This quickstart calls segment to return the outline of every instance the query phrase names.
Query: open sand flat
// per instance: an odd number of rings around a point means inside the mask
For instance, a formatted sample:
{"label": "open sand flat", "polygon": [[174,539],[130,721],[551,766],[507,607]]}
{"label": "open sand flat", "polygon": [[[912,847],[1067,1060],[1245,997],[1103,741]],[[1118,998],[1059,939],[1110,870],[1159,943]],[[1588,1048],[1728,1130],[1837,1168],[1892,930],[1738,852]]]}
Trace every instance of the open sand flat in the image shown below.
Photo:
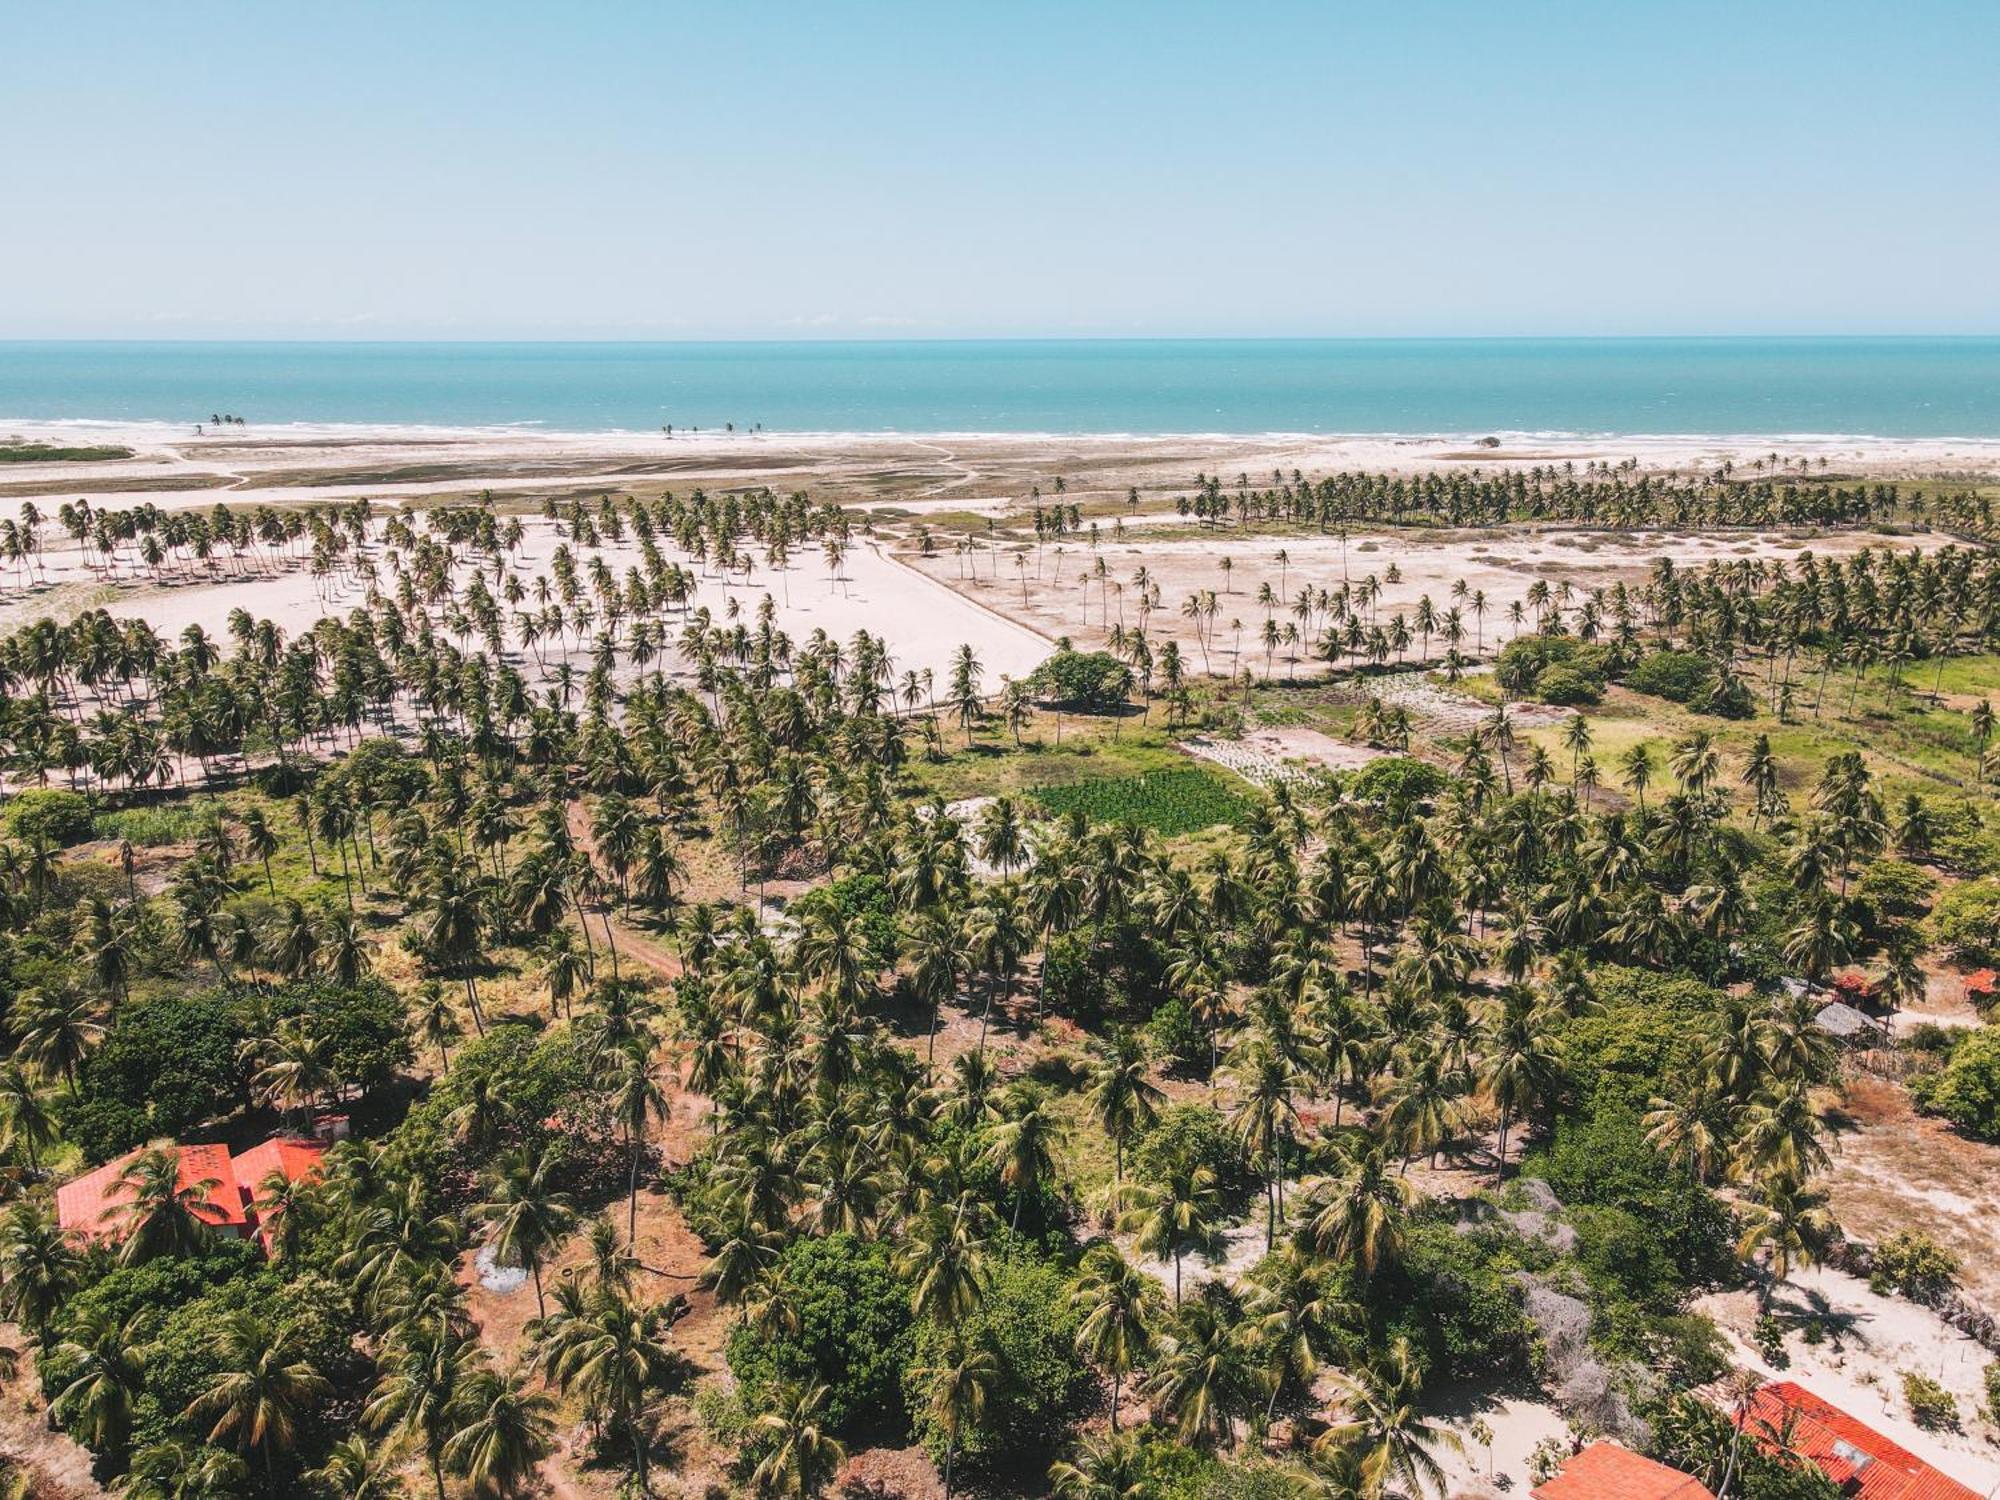
{"label": "open sand flat", "polygon": [[[1518,528],[1455,532],[1389,531],[1337,537],[1241,535],[1228,528],[1198,533],[1142,534],[1127,532],[1055,545],[949,551],[911,560],[938,580],[1049,635],[1067,634],[1080,646],[1101,644],[1114,627],[1137,628],[1142,577],[1160,598],[1144,624],[1154,646],[1175,638],[1190,666],[1222,675],[1247,665],[1262,678],[1268,668],[1260,631],[1269,616],[1281,627],[1299,622],[1292,610],[1301,590],[1359,589],[1371,577],[1381,585],[1372,616],[1383,627],[1399,612],[1410,622],[1420,598],[1428,595],[1437,614],[1458,606],[1465,633],[1460,649],[1468,656],[1511,638],[1510,605],[1524,603],[1535,582],[1571,586],[1573,606],[1598,587],[1642,584],[1655,559],[1666,556],[1683,568],[1749,559],[1793,559],[1808,550],[1821,557],[1845,557],[1864,547],[1943,546],[1943,537],[1889,537],[1857,531],[1740,533],[1632,532]],[[1182,610],[1191,596],[1214,592],[1217,612],[1203,632]],[[1281,644],[1268,662],[1274,676],[1287,673],[1293,648]],[[1429,655],[1440,659],[1448,648],[1441,633],[1430,636]],[[1409,661],[1421,657],[1425,644],[1413,625]],[[1311,640],[1300,642],[1301,664],[1312,659]],[[1276,598],[1271,606],[1258,602],[1265,583]],[[1452,588],[1462,580],[1466,597],[1455,600]],[[1473,599],[1484,594],[1483,618]]]}
{"label": "open sand flat", "polygon": [[[688,611],[707,609],[715,625],[754,624],[763,598],[771,597],[777,627],[802,644],[816,629],[843,643],[863,629],[887,641],[896,671],[931,671],[942,688],[958,646],[970,643],[980,661],[989,691],[997,691],[1001,674],[1022,677],[1048,655],[1051,644],[1029,627],[1008,619],[894,559],[878,543],[857,537],[834,577],[818,548],[797,550],[782,573],[771,570],[759,549],[749,579],[707,571],[663,539],[662,551],[693,573],[697,584]],[[296,637],[327,615],[342,616],[363,605],[370,583],[363,577],[315,578],[303,565],[272,576],[233,577],[220,568],[206,581],[156,583],[132,568],[113,581],[90,569],[67,537],[55,532],[46,539],[46,587],[0,587],[0,628],[10,629],[44,615],[68,618],[87,608],[102,607],[116,617],[145,619],[160,636],[174,641],[192,624],[219,640],[226,639],[229,615],[240,608]],[[523,518],[523,544],[508,566],[531,587],[537,577],[552,577],[552,558],[561,542],[554,524],[535,515]],[[630,536],[594,550],[577,549],[579,567],[598,556],[621,578],[641,560]],[[591,643],[551,639],[541,647],[550,667],[563,659],[586,671]],[[364,559],[374,570],[373,586],[389,593],[394,588],[376,523]],[[671,648],[664,666],[670,674],[687,666]]]}
{"label": "open sand flat", "polygon": [[210,431],[156,423],[30,422],[0,418],[0,436],[58,444],[113,444],[133,448],[133,458],[102,463],[11,463],[0,469],[0,496],[129,501],[141,494],[163,507],[232,502],[280,503],[367,496],[386,501],[469,494],[599,490],[644,485],[809,489],[824,498],[982,512],[1026,504],[1034,487],[1050,493],[1056,476],[1067,478],[1068,500],[1101,513],[1120,511],[1135,488],[1143,511],[1167,508],[1199,472],[1266,480],[1274,472],[1315,475],[1360,470],[1396,473],[1633,461],[1648,469],[1708,472],[1729,461],[1741,469],[1774,453],[1822,472],[1905,478],[2000,474],[2000,440],[1825,437],[1552,437],[1542,434],[1502,434],[1492,449],[1458,436],[937,434],[559,433],[536,430],[296,425]]}

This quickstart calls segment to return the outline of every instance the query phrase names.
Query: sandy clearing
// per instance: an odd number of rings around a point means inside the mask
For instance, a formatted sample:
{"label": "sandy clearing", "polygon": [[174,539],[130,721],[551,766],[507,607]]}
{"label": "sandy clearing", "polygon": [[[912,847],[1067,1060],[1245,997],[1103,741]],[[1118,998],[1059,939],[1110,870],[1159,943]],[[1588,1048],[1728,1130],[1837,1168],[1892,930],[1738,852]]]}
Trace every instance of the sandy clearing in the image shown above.
{"label": "sandy clearing", "polygon": [[[1983,1372],[1991,1356],[1973,1340],[1949,1326],[1930,1310],[1899,1298],[1876,1296],[1861,1279],[1822,1267],[1797,1273],[1773,1298],[1773,1312],[1788,1319],[1825,1311],[1846,1325],[1845,1331],[1815,1347],[1796,1334],[1784,1341],[1789,1366],[1771,1367],[1749,1341],[1757,1313],[1753,1292],[1718,1293],[1698,1300],[1694,1309],[1711,1316],[1729,1339],[1737,1362],[1771,1379],[1790,1379],[1885,1434],[1953,1478],[1985,1494],[2000,1486],[2000,1450],[1993,1445],[1991,1425],[1974,1415],[1983,1404]],[[1900,1389],[1903,1371],[1916,1371],[1941,1383],[1958,1397],[1965,1430],[1958,1433],[1924,1431],[1910,1419]]]}
{"label": "sandy clearing", "polygon": [[[1576,604],[1595,589],[1643,583],[1654,560],[1665,556],[1684,568],[1720,561],[1794,559],[1807,549],[1822,557],[1844,557],[1864,547],[1944,546],[1943,537],[1887,538],[1863,532],[1688,533],[1510,529],[1360,533],[1347,537],[1244,535],[1221,529],[1196,536],[1127,536],[1055,545],[949,551],[906,559],[945,585],[1050,635],[1070,635],[1079,646],[1101,644],[1115,627],[1136,628],[1141,622],[1141,578],[1157,591],[1161,605],[1144,617],[1153,646],[1174,638],[1192,669],[1230,675],[1247,666],[1259,677],[1289,673],[1294,652],[1311,660],[1311,641],[1266,649],[1259,637],[1267,618],[1282,628],[1300,623],[1291,608],[1303,589],[1360,588],[1372,577],[1380,587],[1371,618],[1384,627],[1399,612],[1408,619],[1425,595],[1440,616],[1456,605],[1462,614],[1464,653],[1495,649],[1515,633],[1509,612],[1539,580],[1556,589],[1566,583]],[[1205,651],[1194,621],[1181,613],[1190,595],[1213,591],[1217,605]],[[1442,634],[1414,638],[1406,659],[1441,659],[1447,648]],[[1268,583],[1275,602],[1261,605],[1259,591]],[[1484,594],[1483,616],[1474,604]]]}
{"label": "sandy clearing", "polygon": [[[1049,655],[1050,643],[1032,631],[894,558],[877,542],[861,538],[846,551],[841,578],[832,580],[817,548],[800,549],[781,573],[770,571],[761,552],[749,580],[693,569],[698,583],[689,608],[706,608],[717,625],[753,621],[764,597],[771,597],[777,627],[802,644],[816,628],[844,643],[863,628],[887,641],[897,672],[930,670],[942,685],[959,644],[970,644],[983,667],[987,691],[997,691],[1001,675],[1023,677]],[[0,628],[48,615],[66,617],[99,605],[116,617],[145,619],[163,638],[176,639],[191,624],[224,639],[231,611],[241,608],[296,637],[327,615],[344,615],[366,603],[366,586],[353,578],[316,579],[303,567],[274,575],[157,584],[136,575],[108,585],[86,565],[66,536],[45,535],[47,589],[0,592]],[[524,543],[509,565],[531,589],[536,577],[549,576],[559,538],[553,523],[537,516],[522,518]],[[576,549],[579,567],[599,555],[620,579],[640,561],[639,548],[629,537],[593,552]],[[384,592],[392,585],[378,540],[369,547]],[[692,559],[665,543],[666,555],[692,569]],[[589,647],[567,658],[581,666]],[[546,649],[553,665],[559,653],[552,642]]]}

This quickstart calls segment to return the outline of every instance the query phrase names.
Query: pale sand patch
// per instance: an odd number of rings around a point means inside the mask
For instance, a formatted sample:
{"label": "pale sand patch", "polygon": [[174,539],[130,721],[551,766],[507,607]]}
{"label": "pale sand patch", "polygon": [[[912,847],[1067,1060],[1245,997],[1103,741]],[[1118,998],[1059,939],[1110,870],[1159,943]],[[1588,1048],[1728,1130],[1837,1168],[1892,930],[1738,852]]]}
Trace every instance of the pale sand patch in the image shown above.
{"label": "pale sand patch", "polygon": [[[1843,558],[1865,547],[1936,550],[1949,540],[1940,536],[1888,537],[1859,531],[1696,534],[1662,531],[1511,530],[1357,533],[1348,537],[1245,535],[1229,530],[1080,541],[908,558],[909,562],[947,585],[1051,636],[1068,634],[1080,648],[1102,644],[1114,627],[1138,627],[1141,573],[1161,599],[1144,623],[1156,657],[1165,639],[1175,639],[1192,671],[1232,676],[1246,666],[1260,679],[1290,675],[1319,669],[1311,640],[1267,652],[1260,638],[1264,623],[1299,624],[1291,608],[1304,588],[1334,592],[1375,579],[1381,591],[1363,621],[1385,627],[1397,613],[1410,620],[1426,595],[1440,618],[1455,605],[1461,612],[1463,653],[1492,652],[1513,636],[1509,606],[1521,602],[1532,630],[1534,612],[1525,602],[1534,583],[1569,584],[1572,610],[1595,588],[1642,587],[1656,559],[1669,557],[1677,567],[1698,567],[1714,561],[1795,559],[1804,548],[1823,558]],[[1448,643],[1438,630],[1426,640],[1415,628],[1405,661],[1442,660]],[[1217,610],[1203,640],[1183,605],[1205,591],[1215,594]],[[1473,597],[1484,594],[1484,614],[1474,609]],[[1258,602],[1267,583],[1275,602]],[[1386,581],[1392,563],[1399,578]]]}
{"label": "pale sand patch", "polygon": [[[1001,676],[1024,677],[1049,655],[1050,644],[1032,631],[898,561],[877,543],[859,538],[847,551],[839,579],[830,578],[819,548],[798,549],[782,573],[771,570],[761,552],[747,583],[738,575],[721,577],[696,569],[693,560],[662,538],[665,555],[696,571],[696,586],[690,608],[706,608],[717,626],[740,619],[753,628],[759,605],[770,596],[777,626],[801,644],[817,629],[844,643],[863,628],[887,641],[897,672],[931,670],[941,693],[958,646],[969,643],[983,666],[985,690],[997,692]],[[358,582],[315,578],[303,567],[276,575],[236,578],[218,572],[212,581],[158,585],[131,571],[114,584],[102,581],[67,538],[51,529],[45,540],[46,591],[9,590],[0,601],[0,628],[48,615],[67,618],[87,607],[103,607],[115,617],[145,619],[161,637],[174,641],[191,624],[224,641],[231,612],[239,607],[296,637],[328,615],[343,616],[365,603],[366,587]],[[523,517],[524,544],[509,562],[532,592],[534,578],[549,575],[559,539],[554,524],[538,516]],[[626,540],[591,551],[571,545],[580,568],[599,555],[620,579],[640,562],[640,551],[628,531]],[[368,553],[378,562],[377,587],[386,593],[393,587],[378,539]],[[582,670],[588,655],[586,648],[567,657]],[[563,652],[552,643],[545,647],[552,667]],[[536,662],[531,652],[523,663],[532,679]]]}
{"label": "pale sand patch", "polygon": [[[116,464],[10,464],[0,486],[54,484],[70,497],[119,500],[118,485],[146,479],[213,479],[209,488],[163,492],[152,497],[162,508],[211,504],[216,498],[294,502],[365,495],[387,499],[445,493],[627,487],[646,480],[635,467],[662,470],[651,478],[684,485],[753,483],[840,490],[859,500],[890,486],[924,497],[980,486],[1026,499],[1032,483],[1068,474],[1070,501],[1107,509],[1136,485],[1149,509],[1193,488],[1194,473],[1314,475],[1359,470],[1408,474],[1635,461],[1649,471],[1709,472],[1730,461],[1742,472],[1774,451],[1824,472],[1899,478],[2000,472],[2000,440],[1745,435],[1584,438],[1502,433],[1497,449],[1477,448],[1464,436],[1270,434],[1057,434],[679,433],[670,439],[657,432],[562,433],[529,428],[474,429],[358,424],[259,425],[196,437],[192,424],[12,420],[0,416],[0,434],[53,443],[112,443],[133,447],[136,457]],[[394,475],[407,469],[438,469],[440,477]]]}
{"label": "pale sand patch", "polygon": [[[1784,1341],[1790,1365],[1782,1370],[1767,1364],[1749,1340],[1758,1313],[1753,1292],[1716,1293],[1698,1300],[1693,1309],[1712,1317],[1729,1340],[1736,1361],[1769,1379],[1789,1379],[1886,1435],[1956,1480],[1986,1494],[2000,1483],[2000,1452],[1993,1444],[1994,1428],[1978,1415],[1984,1404],[1984,1369],[1992,1356],[1972,1339],[1949,1326],[1932,1311],[1900,1298],[1877,1296],[1860,1278],[1818,1267],[1798,1273],[1773,1297],[1773,1309],[1782,1319],[1804,1315],[1822,1307],[1846,1324],[1846,1331],[1814,1347],[1795,1334]],[[1958,1398],[1964,1432],[1926,1432],[1911,1420],[1901,1391],[1901,1373],[1913,1370],[1941,1383]]]}

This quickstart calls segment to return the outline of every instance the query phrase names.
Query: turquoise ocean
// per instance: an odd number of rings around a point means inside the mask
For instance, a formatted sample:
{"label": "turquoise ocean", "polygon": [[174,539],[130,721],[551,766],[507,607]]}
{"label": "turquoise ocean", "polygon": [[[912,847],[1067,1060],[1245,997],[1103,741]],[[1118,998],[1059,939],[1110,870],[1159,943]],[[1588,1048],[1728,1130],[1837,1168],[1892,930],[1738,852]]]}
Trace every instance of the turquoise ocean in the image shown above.
{"label": "turquoise ocean", "polygon": [[418,343],[0,342],[0,436],[7,420],[188,424],[230,411],[259,426],[281,423],[507,427],[583,432],[758,425],[779,432],[1343,434],[1842,435],[1915,438],[2000,436],[2000,338],[1161,340],[624,343]]}

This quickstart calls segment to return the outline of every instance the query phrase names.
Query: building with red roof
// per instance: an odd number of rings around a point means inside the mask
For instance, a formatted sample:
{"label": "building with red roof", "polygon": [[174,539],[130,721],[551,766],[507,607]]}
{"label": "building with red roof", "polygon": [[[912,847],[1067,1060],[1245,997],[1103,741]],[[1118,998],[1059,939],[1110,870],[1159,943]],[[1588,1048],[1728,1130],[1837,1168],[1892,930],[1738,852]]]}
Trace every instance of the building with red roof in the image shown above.
{"label": "building with red roof", "polygon": [[1745,1431],[1754,1434],[1765,1449],[1783,1448],[1819,1467],[1846,1495],[1861,1500],[1983,1500],[1979,1493],[1954,1480],[1888,1438],[1791,1381],[1770,1383],[1758,1391],[1739,1420]]}
{"label": "building with red roof", "polygon": [[1697,1479],[1609,1441],[1598,1441],[1570,1458],[1558,1475],[1530,1492],[1531,1500],[1715,1500],[1711,1491]]}
{"label": "building with red roof", "polygon": [[[201,1190],[204,1196],[193,1211],[219,1233],[243,1239],[257,1229],[257,1203],[267,1179],[275,1171],[294,1183],[317,1174],[327,1147],[321,1141],[275,1136],[233,1159],[224,1145],[177,1145],[180,1188]],[[124,1216],[132,1195],[121,1179],[144,1149],[131,1152],[60,1187],[57,1192],[58,1217],[62,1228],[88,1240],[114,1240],[122,1236]]]}

